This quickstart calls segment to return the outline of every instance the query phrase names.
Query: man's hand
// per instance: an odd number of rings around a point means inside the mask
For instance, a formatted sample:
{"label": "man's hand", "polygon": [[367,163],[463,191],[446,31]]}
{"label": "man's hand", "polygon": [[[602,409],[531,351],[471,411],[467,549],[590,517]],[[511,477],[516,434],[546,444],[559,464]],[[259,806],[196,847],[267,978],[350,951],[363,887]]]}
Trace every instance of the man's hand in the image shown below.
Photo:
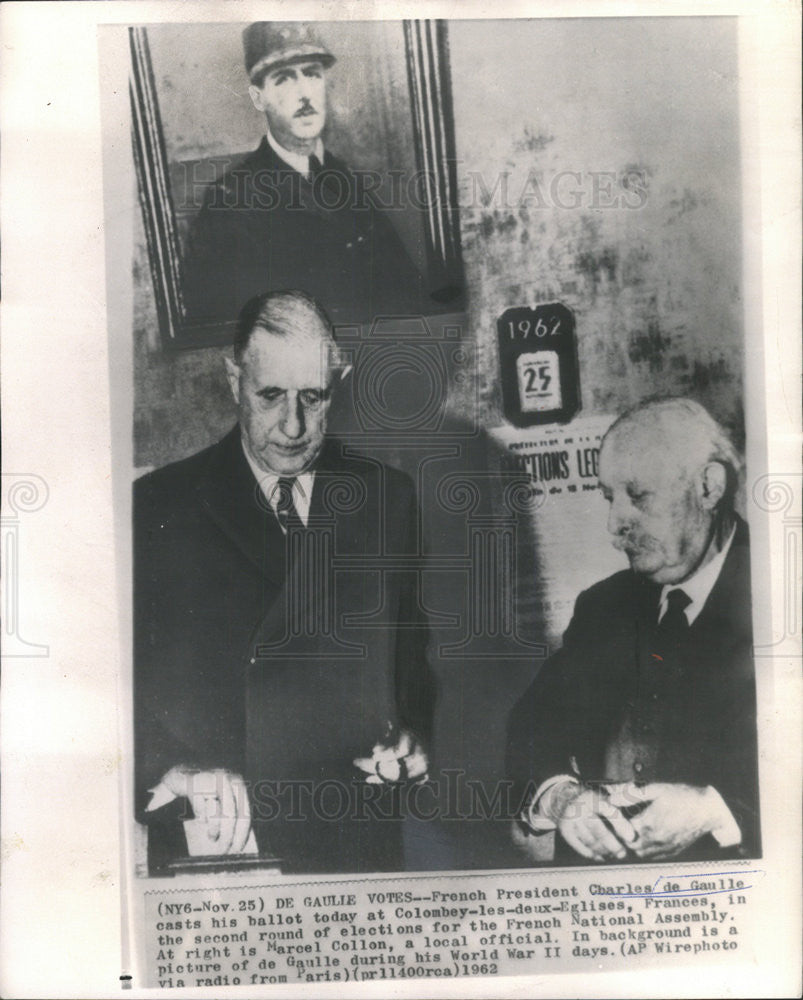
{"label": "man's hand", "polygon": [[371,784],[387,784],[405,780],[420,782],[427,781],[429,762],[426,752],[421,744],[413,734],[406,730],[396,731],[394,727],[390,727],[382,741],[374,745],[371,757],[355,758],[352,764],[367,775],[365,782]]}
{"label": "man's hand", "polygon": [[588,787],[574,782],[568,781],[554,788],[550,797],[549,812],[566,842],[582,856],[595,861],[606,861],[626,858],[628,846],[632,846],[638,836],[632,824],[621,813],[609,790],[619,788],[614,786]]}
{"label": "man's hand", "polygon": [[653,783],[642,786],[630,783],[609,787],[610,801],[619,806],[647,803],[646,807],[629,821],[638,838],[630,847],[640,858],[668,858],[677,855],[707,833],[712,833],[733,819],[723,800],[712,787],[699,787],[678,783]]}
{"label": "man's hand", "polygon": [[[239,854],[245,851],[251,831],[250,808],[246,786],[241,776],[225,770],[202,771],[176,766],[166,773],[156,790],[149,809],[155,808],[158,800],[168,801],[173,797],[183,796],[189,800],[195,819],[186,824],[189,853],[193,855],[210,855]],[[165,791],[171,794],[169,798],[164,796]]]}

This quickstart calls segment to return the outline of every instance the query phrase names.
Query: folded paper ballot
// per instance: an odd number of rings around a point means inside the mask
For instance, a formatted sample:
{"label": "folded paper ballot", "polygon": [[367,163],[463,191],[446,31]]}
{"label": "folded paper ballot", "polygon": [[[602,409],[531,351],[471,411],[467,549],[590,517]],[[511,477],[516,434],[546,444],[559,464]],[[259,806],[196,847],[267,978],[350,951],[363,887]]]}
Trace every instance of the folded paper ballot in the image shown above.
{"label": "folded paper ballot", "polygon": [[[182,822],[186,838],[188,853],[191,857],[198,856],[210,856],[217,857],[222,855],[214,855],[210,853],[210,842],[208,832],[208,822],[204,819],[195,819]],[[249,834],[245,845],[240,855],[225,855],[230,857],[241,856],[251,856],[259,854],[253,829]]]}

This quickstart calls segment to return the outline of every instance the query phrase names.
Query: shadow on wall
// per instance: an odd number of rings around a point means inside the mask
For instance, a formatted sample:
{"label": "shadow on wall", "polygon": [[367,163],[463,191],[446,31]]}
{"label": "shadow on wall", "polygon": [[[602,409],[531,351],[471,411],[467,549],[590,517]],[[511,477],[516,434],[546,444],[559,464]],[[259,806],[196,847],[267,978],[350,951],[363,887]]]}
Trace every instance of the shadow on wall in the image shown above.
{"label": "shadow on wall", "polygon": [[438,682],[432,754],[439,820],[414,824],[407,837],[409,869],[509,867],[520,864],[510,849],[508,803],[498,795],[503,785],[507,716],[547,655],[543,625],[535,600],[534,508],[529,476],[505,470],[502,460],[505,451],[484,429],[477,393],[478,383],[473,345],[459,335],[465,324],[452,316],[424,335],[411,326],[406,338],[376,336],[354,343],[355,368],[333,405],[332,427],[349,448],[405,470],[415,481],[420,504],[423,563],[420,597],[430,623],[429,657]]}
{"label": "shadow on wall", "polygon": [[[439,821],[417,825],[408,843],[408,863],[413,869],[503,867],[517,864],[508,847],[508,821],[503,800],[493,805],[504,774],[505,733],[509,711],[531,682],[546,653],[542,624],[536,606],[532,500],[527,476],[503,470],[502,449],[484,430],[476,392],[477,378],[473,345],[464,338],[465,316],[440,317],[430,327],[415,322],[378,327],[370,337],[357,329],[338,338],[342,349],[355,365],[352,373],[339,385],[330,414],[330,430],[348,449],[405,470],[416,483],[421,512],[420,600],[431,624],[429,653],[438,688],[434,725],[433,776],[440,788]],[[178,422],[156,406],[137,426],[139,455],[158,465],[205,447],[228,431],[235,418],[224,377],[220,350],[146,355],[144,371],[151,387],[174,406],[181,398],[186,419]],[[492,803],[491,817],[482,803]]]}

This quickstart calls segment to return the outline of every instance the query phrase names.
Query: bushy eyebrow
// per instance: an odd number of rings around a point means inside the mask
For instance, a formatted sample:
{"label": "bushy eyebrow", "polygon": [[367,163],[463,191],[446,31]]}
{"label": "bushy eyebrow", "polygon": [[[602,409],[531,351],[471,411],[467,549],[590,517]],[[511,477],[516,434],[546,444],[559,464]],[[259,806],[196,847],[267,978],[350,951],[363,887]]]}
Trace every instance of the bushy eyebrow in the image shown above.
{"label": "bushy eyebrow", "polygon": [[629,494],[645,495],[650,492],[650,491],[637,481],[632,480],[627,482],[626,487]]}
{"label": "bushy eyebrow", "polygon": [[[268,78],[275,83],[281,82],[286,79],[296,77],[299,71],[297,67],[289,66],[280,69],[269,75]],[[313,63],[301,67],[300,72],[306,76],[320,76],[323,72],[323,66],[319,63]]]}
{"label": "bushy eyebrow", "polygon": [[269,75],[268,79],[275,83],[283,82],[286,79],[294,79],[298,75],[295,67],[289,66],[291,67],[284,67]]}
{"label": "bushy eyebrow", "polygon": [[[331,393],[331,386],[322,387],[318,386],[312,386],[310,387],[303,387],[297,390],[299,394],[304,393],[316,393],[320,394],[322,398],[327,398]],[[268,385],[256,391],[256,395],[266,398],[273,394],[277,394],[288,393],[287,389],[281,387]]]}
{"label": "bushy eyebrow", "polygon": [[[629,480],[623,484],[628,496],[645,496],[653,492],[635,480]],[[603,495],[607,497],[613,494],[615,487],[604,483],[600,479],[599,485]]]}

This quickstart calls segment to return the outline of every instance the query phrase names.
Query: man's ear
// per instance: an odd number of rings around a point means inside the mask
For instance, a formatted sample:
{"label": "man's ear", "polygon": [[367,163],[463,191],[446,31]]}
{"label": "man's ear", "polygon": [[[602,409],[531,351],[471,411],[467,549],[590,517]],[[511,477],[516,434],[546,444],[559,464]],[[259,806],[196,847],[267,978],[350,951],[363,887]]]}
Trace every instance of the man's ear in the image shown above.
{"label": "man's ear", "polygon": [[700,498],[705,509],[711,510],[717,505],[724,495],[727,487],[727,473],[725,467],[719,462],[709,462],[702,468],[700,476]]}
{"label": "man's ear", "polygon": [[261,89],[252,84],[248,88],[249,95],[256,110],[263,113],[265,110],[263,102]]}
{"label": "man's ear", "polygon": [[240,397],[240,376],[241,370],[239,365],[231,358],[224,356],[224,362],[226,371],[226,375],[235,404],[239,405]]}

